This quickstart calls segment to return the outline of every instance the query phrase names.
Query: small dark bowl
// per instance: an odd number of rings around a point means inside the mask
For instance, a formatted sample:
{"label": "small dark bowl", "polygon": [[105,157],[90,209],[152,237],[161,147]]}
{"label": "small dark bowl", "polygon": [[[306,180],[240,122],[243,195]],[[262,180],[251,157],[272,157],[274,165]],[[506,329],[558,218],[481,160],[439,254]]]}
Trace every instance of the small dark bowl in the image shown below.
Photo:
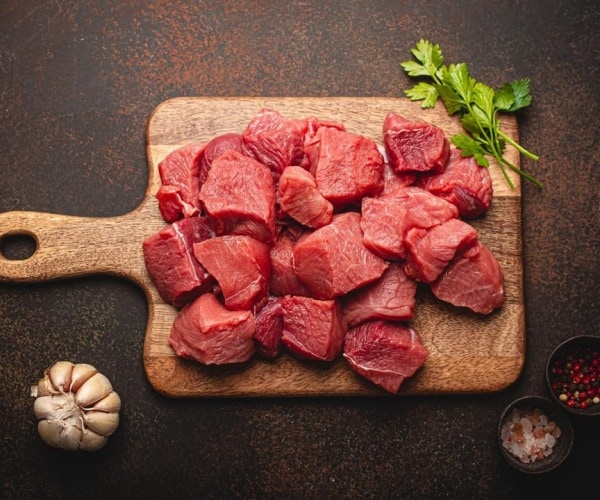
{"label": "small dark bowl", "polygon": [[[568,355],[577,355],[588,350],[594,351],[600,353],[600,337],[584,335],[582,336],[576,336],[566,340],[557,346],[548,360],[546,367],[546,379],[549,391],[553,399],[566,411],[572,414],[587,416],[596,416],[600,415],[600,403],[591,404],[584,408],[571,407],[559,399],[559,394],[553,390],[553,384],[557,382],[557,376],[553,371],[556,362],[560,361],[563,365]],[[595,390],[598,391],[594,396],[600,398],[600,373],[598,373]]]}
{"label": "small dark bowl", "polygon": [[[574,436],[573,429],[567,414],[562,411],[559,406],[549,399],[544,397],[534,396],[525,396],[514,401],[506,407],[502,414],[498,428],[498,444],[503,455],[506,460],[512,467],[521,472],[531,474],[538,474],[547,472],[552,470],[559,466],[566,458],[569,454],[574,440]],[[554,421],[561,430],[561,434],[556,443],[551,454],[539,460],[527,463],[521,462],[519,458],[511,453],[508,449],[504,447],[501,435],[503,425],[510,417],[511,413],[514,408],[525,409],[539,408],[543,414],[547,416],[549,420]]]}

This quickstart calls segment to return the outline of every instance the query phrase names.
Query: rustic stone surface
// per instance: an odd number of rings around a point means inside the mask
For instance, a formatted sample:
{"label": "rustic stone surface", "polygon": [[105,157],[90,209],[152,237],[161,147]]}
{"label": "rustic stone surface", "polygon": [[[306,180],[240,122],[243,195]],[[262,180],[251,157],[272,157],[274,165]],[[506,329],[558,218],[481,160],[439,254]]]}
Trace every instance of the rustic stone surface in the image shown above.
{"label": "rustic stone surface", "polygon": [[[532,491],[553,498],[562,493],[588,498],[600,490],[599,422],[575,420],[575,448],[561,468],[542,478],[523,477],[507,467],[496,448],[497,421],[505,404],[524,394],[545,394],[544,365],[554,345],[573,334],[600,334],[599,234],[600,206],[598,61],[600,42],[600,9],[596,1],[444,2],[260,2],[66,1],[27,2],[7,0],[0,7],[0,211],[29,210],[91,216],[119,215],[137,207],[146,188],[145,127],[151,111],[164,99],[183,95],[358,96],[399,96],[411,83],[398,66],[420,36],[441,44],[448,62],[469,61],[473,75],[495,86],[516,78],[530,77],[534,101],[519,117],[522,143],[542,156],[538,164],[525,160],[523,166],[545,183],[542,191],[526,183],[523,188],[523,227],[527,337],[527,360],[522,377],[512,388],[499,394],[412,398],[171,400],[156,394],[146,381],[141,355],[147,309],[144,295],[135,285],[114,278],[96,277],[28,285],[0,283],[0,461],[2,498],[155,497],[288,497],[519,498]],[[38,437],[28,388],[58,359],[92,363],[111,378],[124,403],[121,425],[105,449],[94,454],[70,454],[48,448]],[[27,254],[27,243],[3,241],[3,252],[17,259]]]}

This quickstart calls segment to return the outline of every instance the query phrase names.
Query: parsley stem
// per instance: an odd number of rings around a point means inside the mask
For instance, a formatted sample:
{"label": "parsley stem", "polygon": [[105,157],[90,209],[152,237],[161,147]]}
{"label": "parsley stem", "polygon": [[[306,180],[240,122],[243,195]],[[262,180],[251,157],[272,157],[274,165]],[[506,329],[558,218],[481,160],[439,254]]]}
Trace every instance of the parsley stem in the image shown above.
{"label": "parsley stem", "polygon": [[533,160],[539,160],[539,156],[531,152],[524,148],[519,144],[511,138],[505,134],[498,128],[498,133],[503,139],[514,147],[522,154]]}
{"label": "parsley stem", "polygon": [[495,158],[505,179],[511,190],[512,190],[516,189],[506,170],[505,166],[506,160],[504,160],[502,156],[494,155]]}
{"label": "parsley stem", "polygon": [[541,182],[539,181],[534,177],[517,167],[505,159],[503,159],[503,162],[512,170],[521,176],[532,182],[532,183],[536,185],[536,187],[541,188],[542,186]]}
{"label": "parsley stem", "polygon": [[505,166],[508,166],[510,169],[517,168],[509,162],[504,158],[503,153],[501,146],[495,137],[495,140],[491,140],[486,144],[482,146],[495,158],[502,173],[505,179],[511,190],[514,190],[515,188],[514,184],[510,178],[506,169]]}

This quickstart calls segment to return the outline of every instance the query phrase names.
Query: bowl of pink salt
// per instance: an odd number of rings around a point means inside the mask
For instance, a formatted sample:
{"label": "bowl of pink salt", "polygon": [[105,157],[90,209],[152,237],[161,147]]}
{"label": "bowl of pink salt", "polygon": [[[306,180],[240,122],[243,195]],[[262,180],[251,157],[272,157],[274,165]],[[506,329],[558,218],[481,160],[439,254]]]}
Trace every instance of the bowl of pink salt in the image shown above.
{"label": "bowl of pink salt", "polygon": [[525,473],[536,474],[547,472],[556,468],[566,459],[570,452],[574,438],[573,430],[568,417],[557,404],[548,398],[537,396],[525,396],[514,401],[506,407],[502,414],[498,430],[498,439],[501,452],[508,463],[515,469]]}

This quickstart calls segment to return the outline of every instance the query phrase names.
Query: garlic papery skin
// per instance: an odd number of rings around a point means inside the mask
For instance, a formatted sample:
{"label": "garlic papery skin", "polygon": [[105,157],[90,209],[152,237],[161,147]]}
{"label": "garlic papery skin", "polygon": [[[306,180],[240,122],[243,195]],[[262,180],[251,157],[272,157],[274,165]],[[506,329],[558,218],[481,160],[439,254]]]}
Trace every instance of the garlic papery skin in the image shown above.
{"label": "garlic papery skin", "polygon": [[91,365],[83,363],[75,364],[64,361],[59,361],[46,370],[43,377],[31,389],[31,395],[36,398],[33,405],[34,413],[38,421],[38,431],[43,440],[50,446],[72,451],[81,450],[96,451],[105,445],[109,436],[114,433],[119,423],[119,414],[121,407],[121,400],[107,377],[99,372]]}
{"label": "garlic papery skin", "polygon": [[95,451],[103,447],[106,443],[108,438],[97,433],[93,431],[88,428],[86,428],[83,433],[80,448],[81,450],[90,451]]}
{"label": "garlic papery skin", "polygon": [[101,435],[108,437],[116,430],[119,422],[119,413],[108,413],[101,411],[92,410],[84,413],[83,420],[84,418],[84,424],[90,429]]}
{"label": "garlic papery skin", "polygon": [[94,404],[94,409],[99,410],[105,412],[114,413],[118,413],[121,408],[121,400],[118,394],[113,391],[106,396],[102,399],[98,401]]}
{"label": "garlic papery skin", "polygon": [[48,375],[53,385],[56,389],[60,391],[64,391],[69,385],[71,380],[71,375],[74,367],[73,363],[66,361],[60,361],[51,366],[48,370]]}
{"label": "garlic papery skin", "polygon": [[107,377],[100,373],[96,373],[85,382],[75,393],[75,399],[79,405],[86,407],[97,402],[105,397],[113,391],[112,385]]}
{"label": "garlic papery skin", "polygon": [[69,390],[72,392],[77,392],[82,385],[90,378],[98,372],[93,366],[88,364],[81,363],[75,365],[72,372],[70,385],[69,386]]}

